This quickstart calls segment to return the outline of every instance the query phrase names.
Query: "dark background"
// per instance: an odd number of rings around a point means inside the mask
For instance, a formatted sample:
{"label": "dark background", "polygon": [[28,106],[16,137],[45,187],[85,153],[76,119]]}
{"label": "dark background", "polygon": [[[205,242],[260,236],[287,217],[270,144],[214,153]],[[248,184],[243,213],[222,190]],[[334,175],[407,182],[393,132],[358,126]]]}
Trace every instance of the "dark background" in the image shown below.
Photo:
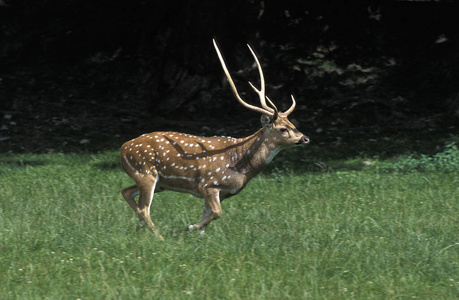
{"label": "dark background", "polygon": [[[235,0],[231,1],[191,0],[174,1],[0,0],[0,152],[63,152],[117,149],[125,141],[146,132],[161,130],[176,130],[205,135],[223,134],[239,137],[256,131],[259,127],[259,115],[244,108],[233,98],[212,45],[212,39],[216,38],[243,97],[249,102],[257,104],[257,99],[247,84],[248,79],[258,85],[258,75],[246,43],[250,44],[260,58],[266,76],[267,93],[280,109],[288,109],[292,93],[299,103],[291,118],[301,131],[311,137],[312,145],[339,145],[343,143],[376,143],[370,154],[378,153],[378,141],[387,146],[395,140],[441,139],[457,135],[459,120],[459,23],[457,4],[452,1],[263,1]],[[349,156],[363,151],[354,147]],[[422,140],[414,150],[422,151]],[[402,150],[394,146],[388,154]]]}

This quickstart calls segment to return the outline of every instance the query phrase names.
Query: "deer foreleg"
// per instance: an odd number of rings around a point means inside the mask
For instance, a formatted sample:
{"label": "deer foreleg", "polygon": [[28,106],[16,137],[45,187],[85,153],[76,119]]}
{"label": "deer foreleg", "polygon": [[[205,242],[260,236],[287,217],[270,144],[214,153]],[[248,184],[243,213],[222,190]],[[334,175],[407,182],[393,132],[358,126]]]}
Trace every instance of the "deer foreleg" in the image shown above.
{"label": "deer foreleg", "polygon": [[[203,208],[201,222],[205,221],[207,219],[211,216],[212,212],[210,208],[208,206],[206,202],[205,201]],[[200,229],[200,234],[205,234],[205,231],[207,224]]]}
{"label": "deer foreleg", "polygon": [[204,233],[204,230],[207,225],[214,220],[220,218],[222,214],[222,210],[219,195],[220,190],[216,189],[210,189],[206,191],[205,202],[203,210],[201,222],[191,225],[186,228],[189,230],[201,230],[201,233]]}

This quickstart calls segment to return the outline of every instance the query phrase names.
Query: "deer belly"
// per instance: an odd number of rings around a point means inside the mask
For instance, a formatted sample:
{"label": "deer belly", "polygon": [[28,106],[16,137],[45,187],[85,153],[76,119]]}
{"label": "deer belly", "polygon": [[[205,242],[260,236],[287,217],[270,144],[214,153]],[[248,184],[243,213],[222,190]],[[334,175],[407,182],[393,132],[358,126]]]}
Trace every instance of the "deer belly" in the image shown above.
{"label": "deer belly", "polygon": [[181,185],[173,184],[168,184],[162,180],[161,181],[161,178],[156,187],[155,192],[170,191],[178,192],[183,193],[187,193],[192,195],[198,198],[203,198],[202,194],[196,189],[194,187],[190,186]]}
{"label": "deer belly", "polygon": [[159,191],[164,190],[168,190],[180,192],[190,193],[196,196],[200,195],[198,188],[198,184],[199,180],[195,177],[178,174],[163,174],[162,172],[158,172],[160,181],[159,184]]}

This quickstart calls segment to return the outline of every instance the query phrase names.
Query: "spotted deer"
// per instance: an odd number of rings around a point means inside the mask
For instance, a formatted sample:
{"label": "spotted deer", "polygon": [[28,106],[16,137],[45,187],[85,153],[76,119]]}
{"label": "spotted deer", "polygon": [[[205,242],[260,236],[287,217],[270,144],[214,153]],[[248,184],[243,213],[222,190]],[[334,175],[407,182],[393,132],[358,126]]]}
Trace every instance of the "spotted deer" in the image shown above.
{"label": "spotted deer", "polygon": [[[245,102],[240,96],[217,45],[214,39],[214,46],[228,81],[236,98],[244,107],[262,114],[261,118],[262,128],[253,134],[245,138],[219,137],[203,137],[177,132],[155,132],[144,134],[125,143],[121,149],[121,165],[128,175],[137,183],[120,191],[128,203],[138,216],[142,224],[146,223],[157,236],[163,239],[150,217],[150,210],[154,193],[168,190],[188,193],[200,198],[204,198],[204,204],[201,222],[187,226],[187,230],[198,230],[202,233],[210,222],[220,217],[222,213],[221,202],[225,199],[237,194],[245,187],[248,182],[265,168],[280,150],[297,145],[309,144],[309,139],[295,128],[287,117],[294,110],[296,103],[292,95],[292,106],[286,112],[279,112],[275,105],[265,94],[265,84],[262,69],[257,57],[248,44],[249,49],[256,63],[260,78],[261,86],[259,90],[249,81],[250,86],[258,95],[262,107],[255,106]],[[134,198],[139,195],[137,203]]]}

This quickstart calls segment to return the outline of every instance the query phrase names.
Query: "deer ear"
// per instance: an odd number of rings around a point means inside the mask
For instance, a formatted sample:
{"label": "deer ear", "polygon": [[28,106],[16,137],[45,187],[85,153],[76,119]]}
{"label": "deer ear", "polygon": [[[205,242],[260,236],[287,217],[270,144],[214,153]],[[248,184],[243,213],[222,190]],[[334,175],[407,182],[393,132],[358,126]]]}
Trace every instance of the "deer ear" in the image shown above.
{"label": "deer ear", "polygon": [[264,115],[262,115],[260,120],[263,127],[267,127],[271,125],[272,124],[272,120],[269,116],[262,114]]}

